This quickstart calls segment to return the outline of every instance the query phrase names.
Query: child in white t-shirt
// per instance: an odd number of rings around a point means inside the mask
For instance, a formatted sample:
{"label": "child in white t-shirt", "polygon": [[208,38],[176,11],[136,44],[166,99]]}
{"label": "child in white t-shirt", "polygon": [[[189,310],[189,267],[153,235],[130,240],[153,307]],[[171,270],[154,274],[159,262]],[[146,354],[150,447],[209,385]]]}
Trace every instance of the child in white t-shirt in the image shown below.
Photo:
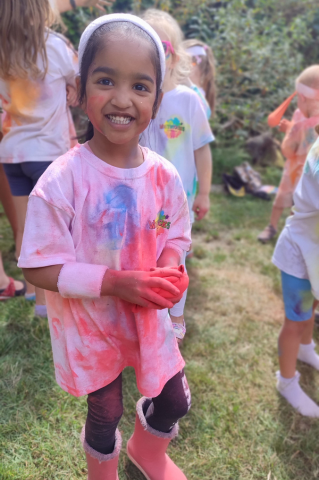
{"label": "child in white t-shirt", "polygon": [[[183,35],[180,28],[176,21],[168,13],[155,9],[148,9],[142,17],[155,29],[162,41],[166,55],[166,72],[163,87],[164,96],[156,118],[152,120],[148,128],[143,134],[141,143],[157,152],[173,163],[180,174],[187,197],[192,223],[194,219],[194,212],[198,221],[208,213],[210,203],[209,196],[212,174],[212,159],[209,143],[214,140],[204,109],[197,94],[189,88],[181,84],[190,73],[190,58],[182,46]],[[187,292],[186,291],[182,299],[170,312],[173,324],[181,340],[185,334],[184,316],[183,314]],[[198,180],[198,193],[196,194]]]}
{"label": "child in white t-shirt", "polygon": [[[313,342],[314,312],[319,299],[319,169],[319,138],[311,149],[307,157],[303,173],[294,193],[293,200],[294,200],[293,215],[288,218],[285,226],[278,240],[273,257],[273,263],[281,270],[283,295],[285,310],[285,321],[279,336],[278,347],[280,370],[277,374],[278,381],[277,388],[280,394],[285,397],[290,404],[302,414],[306,416],[319,418],[319,406],[309,398],[299,385],[300,374],[296,371],[296,360],[300,360],[319,370],[319,357],[315,350],[315,343]],[[314,100],[304,100],[313,107]],[[319,100],[319,91],[316,92]]]}
{"label": "child in white t-shirt", "polygon": [[[67,85],[75,86],[75,77],[78,71],[77,58],[73,51],[69,48],[62,37],[45,27],[52,24],[52,12],[48,0],[41,2],[34,0],[21,1],[21,11],[14,0],[6,0],[0,15],[0,29],[6,42],[0,41],[0,96],[5,114],[3,125],[3,138],[0,144],[0,161],[3,165],[12,193],[17,215],[17,223],[16,254],[19,255],[24,227],[28,196],[39,178],[52,161],[67,151],[70,147],[69,124],[66,89]],[[46,316],[44,293],[37,290],[35,314]],[[28,284],[27,298],[34,298],[34,288]],[[29,32],[27,42],[23,32]]]}

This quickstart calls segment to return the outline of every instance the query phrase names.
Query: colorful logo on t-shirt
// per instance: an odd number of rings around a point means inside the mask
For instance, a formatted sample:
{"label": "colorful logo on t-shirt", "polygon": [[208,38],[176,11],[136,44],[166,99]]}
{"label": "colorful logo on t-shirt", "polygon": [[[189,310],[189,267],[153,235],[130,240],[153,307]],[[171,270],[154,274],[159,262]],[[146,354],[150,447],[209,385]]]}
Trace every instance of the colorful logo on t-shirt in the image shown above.
{"label": "colorful logo on t-shirt", "polygon": [[156,230],[156,234],[157,236],[163,233],[165,228],[166,230],[170,229],[171,224],[172,223],[168,221],[169,215],[165,215],[164,211],[162,209],[157,215],[156,219],[152,221],[149,221],[149,228],[153,230],[153,229]]}
{"label": "colorful logo on t-shirt", "polygon": [[177,117],[167,120],[164,124],[160,124],[160,129],[163,129],[166,136],[170,139],[178,138],[185,130],[185,127],[182,121],[180,121]]}

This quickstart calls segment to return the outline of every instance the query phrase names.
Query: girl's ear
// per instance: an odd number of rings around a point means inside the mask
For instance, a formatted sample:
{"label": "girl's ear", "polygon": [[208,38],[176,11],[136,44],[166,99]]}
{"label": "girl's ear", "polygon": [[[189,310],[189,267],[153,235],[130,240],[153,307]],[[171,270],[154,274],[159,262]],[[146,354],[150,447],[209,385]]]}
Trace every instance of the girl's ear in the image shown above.
{"label": "girl's ear", "polygon": [[162,90],[161,90],[159,94],[159,96],[157,104],[156,109],[153,113],[151,118],[153,121],[156,117],[160,106],[162,101],[163,97],[164,94]]}

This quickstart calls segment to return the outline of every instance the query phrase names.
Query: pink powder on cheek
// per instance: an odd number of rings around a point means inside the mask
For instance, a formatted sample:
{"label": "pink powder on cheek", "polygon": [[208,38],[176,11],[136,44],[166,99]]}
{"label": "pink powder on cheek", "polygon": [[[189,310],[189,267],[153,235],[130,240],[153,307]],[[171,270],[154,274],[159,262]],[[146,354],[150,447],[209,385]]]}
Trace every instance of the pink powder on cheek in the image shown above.
{"label": "pink powder on cheek", "polygon": [[90,120],[94,127],[95,128],[101,133],[103,133],[99,125],[103,119],[103,114],[101,111],[102,106],[105,104],[105,97],[101,95],[91,95],[93,96],[88,96],[86,106],[87,114]]}
{"label": "pink powder on cheek", "polygon": [[145,104],[141,102],[143,106],[139,106],[138,109],[140,119],[144,120],[143,121],[143,125],[142,123],[141,126],[143,129],[142,131],[146,130],[152,117],[153,111],[153,103],[144,105]]}

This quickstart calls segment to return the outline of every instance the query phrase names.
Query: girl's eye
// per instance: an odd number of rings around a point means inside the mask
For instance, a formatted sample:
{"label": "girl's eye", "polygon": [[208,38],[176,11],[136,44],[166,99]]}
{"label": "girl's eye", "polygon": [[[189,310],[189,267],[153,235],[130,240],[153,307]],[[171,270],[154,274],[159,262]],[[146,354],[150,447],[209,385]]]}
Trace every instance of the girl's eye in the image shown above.
{"label": "girl's eye", "polygon": [[111,80],[107,79],[108,78],[104,78],[102,79],[101,79],[97,82],[100,84],[105,86],[109,86],[113,84],[112,83]]}
{"label": "girl's eye", "polygon": [[134,89],[138,90],[139,91],[148,91],[148,90],[144,85],[140,84],[136,84],[134,87]]}

